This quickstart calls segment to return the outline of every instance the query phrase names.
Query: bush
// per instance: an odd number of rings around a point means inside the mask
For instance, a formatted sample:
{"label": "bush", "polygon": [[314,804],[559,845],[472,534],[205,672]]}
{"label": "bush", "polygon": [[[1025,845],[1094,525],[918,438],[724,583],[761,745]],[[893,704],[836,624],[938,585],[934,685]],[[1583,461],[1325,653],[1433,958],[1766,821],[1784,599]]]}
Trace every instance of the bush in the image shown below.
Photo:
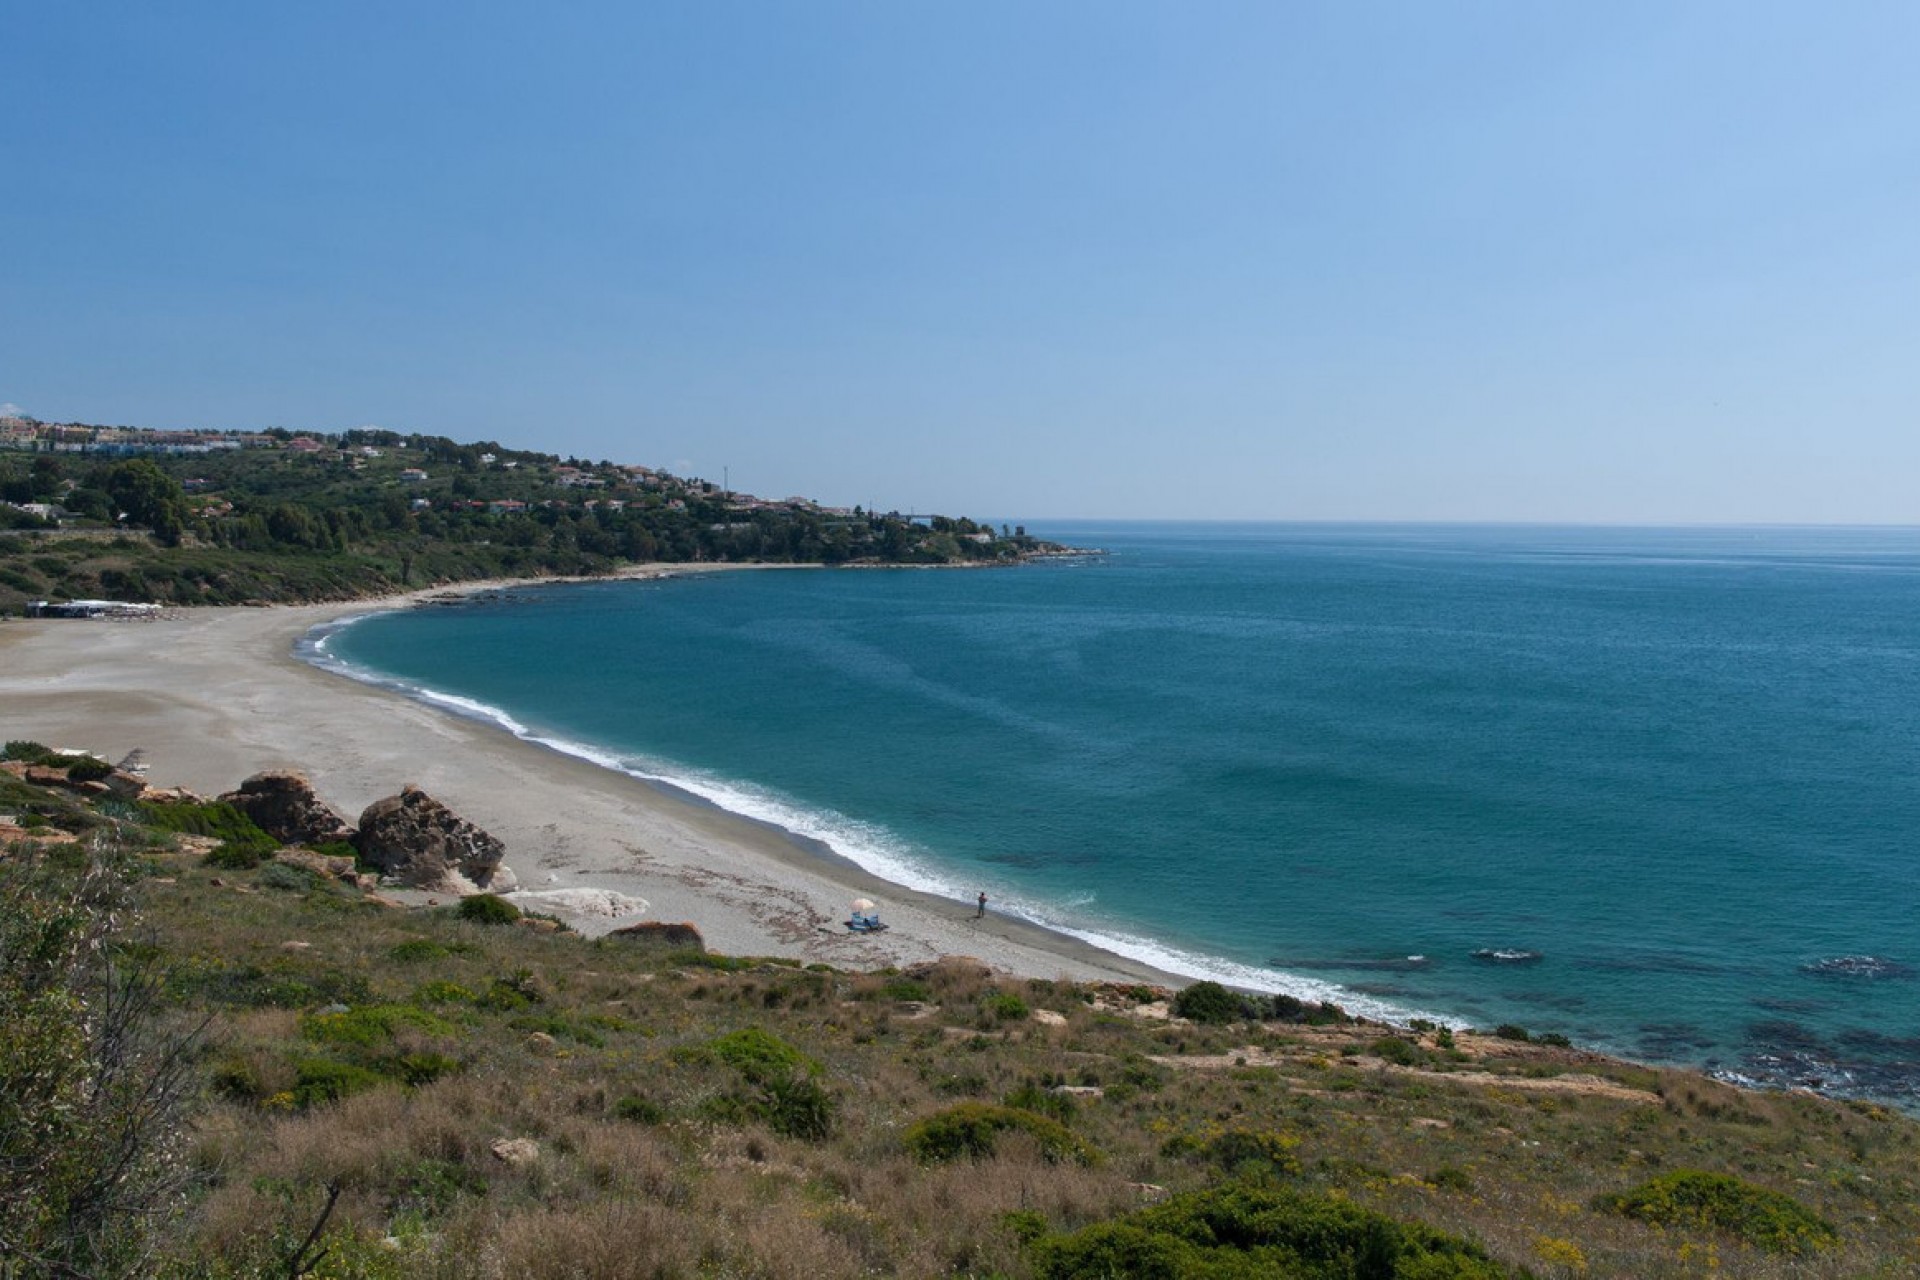
{"label": "bush", "polygon": [[410,1028],[431,1035],[449,1036],[455,1033],[454,1027],[443,1019],[410,1005],[389,1004],[369,1006],[337,1013],[314,1013],[301,1020],[301,1033],[306,1039],[318,1043],[366,1049],[378,1048],[390,1042],[402,1028]]}
{"label": "bush", "polygon": [[962,1102],[924,1119],[909,1127],[904,1136],[905,1146],[916,1158],[929,1162],[987,1158],[993,1155],[999,1134],[1009,1131],[1025,1132],[1037,1141],[1044,1157],[1054,1163],[1069,1160],[1087,1166],[1097,1162],[1097,1154],[1057,1121],[1021,1109],[980,1102]]}
{"label": "bush", "polygon": [[1029,1005],[1020,997],[1010,993],[994,993],[983,999],[981,1003],[982,1010],[994,1021],[1009,1022],[1024,1020],[1030,1016]]}
{"label": "bush", "polygon": [[749,1027],[721,1036],[707,1045],[704,1050],[716,1060],[733,1068],[750,1082],[761,1084],[791,1075],[797,1071],[817,1072],[820,1066],[798,1050],[775,1035],[758,1027]]}
{"label": "bush", "polygon": [[1428,1055],[1416,1045],[1394,1036],[1388,1036],[1375,1041],[1369,1048],[1368,1052],[1395,1065],[1411,1067],[1426,1062]]}
{"label": "bush", "polygon": [[1112,1276],[1176,1278],[1282,1276],[1300,1280],[1416,1280],[1505,1280],[1511,1273],[1471,1242],[1415,1223],[1402,1223],[1344,1200],[1279,1189],[1230,1184],[1219,1188],[1175,1196],[1159,1205],[1068,1234],[1043,1237],[1033,1246],[1034,1272],[1045,1280],[1093,1280]]}
{"label": "bush", "polygon": [[1493,1035],[1497,1038],[1517,1042],[1528,1043],[1532,1041],[1531,1033],[1523,1027],[1513,1024],[1502,1024],[1495,1028]]}
{"label": "bush", "polygon": [[384,1079],[372,1070],[326,1058],[304,1058],[296,1063],[296,1083],[288,1098],[292,1105],[304,1109],[379,1087]]}
{"label": "bush", "polygon": [[1659,1226],[1717,1230],[1725,1232],[1768,1252],[1804,1253],[1824,1247],[1836,1240],[1835,1228],[1790,1197],[1728,1175],[1689,1170],[1678,1170],[1658,1176],[1628,1191],[1597,1197],[1594,1207]]}
{"label": "bush", "polygon": [[615,1118],[626,1122],[645,1125],[656,1125],[662,1123],[666,1117],[665,1109],[651,1100],[640,1095],[628,1094],[615,1101],[611,1110]]}
{"label": "bush", "polygon": [[1173,1157],[1195,1156],[1231,1175],[1244,1179],[1265,1181],[1277,1176],[1290,1177],[1301,1173],[1302,1166],[1296,1154],[1300,1141],[1297,1137],[1277,1132],[1236,1126],[1194,1136],[1182,1135],[1169,1140],[1163,1147],[1163,1154]]}
{"label": "bush", "polygon": [[409,963],[445,957],[453,953],[453,949],[428,939],[416,938],[397,944],[388,951],[388,955],[391,960],[402,963]]}
{"label": "bush", "polygon": [[274,861],[264,867],[255,881],[259,887],[281,891],[304,893],[317,888],[321,882],[320,877],[308,869]]}
{"label": "bush", "polygon": [[0,749],[0,760],[16,761],[34,765],[43,765],[58,762],[50,748],[42,744],[31,740],[12,740],[5,743],[4,749]]}
{"label": "bush", "polygon": [[932,1001],[932,994],[926,984],[916,980],[904,978],[894,978],[885,983],[881,988],[879,993],[882,998],[893,1001],[926,1003]]}
{"label": "bush", "polygon": [[90,756],[85,756],[73,761],[66,770],[68,779],[75,782],[88,782],[101,780],[113,773],[113,767],[109,762]]}
{"label": "bush", "polygon": [[142,820],[149,826],[166,832],[217,838],[223,842],[206,856],[205,863],[218,869],[243,870],[257,867],[279,848],[279,843],[238,810],[228,804],[214,802],[202,804],[141,804]]}
{"label": "bush", "polygon": [[1063,1124],[1071,1124],[1077,1112],[1077,1107],[1072,1095],[1052,1091],[1030,1080],[1002,1098],[1004,1105],[1046,1116]]}
{"label": "bush", "polygon": [[770,1127],[784,1136],[809,1141],[822,1141],[831,1135],[838,1104],[819,1082],[809,1075],[796,1075],[772,1079],[765,1084],[761,1111]]}
{"label": "bush", "polygon": [[169,1032],[162,1022],[166,991],[147,951],[112,945],[127,904],[127,871],[117,863],[52,868],[18,859],[0,862],[0,1274],[27,1276],[131,1274],[141,1264],[146,1231],[163,1220],[189,1174],[176,1148],[196,1086],[199,1028]]}
{"label": "bush", "polygon": [[522,917],[519,908],[505,899],[493,894],[479,894],[463,898],[455,912],[460,919],[478,924],[491,925],[510,923]]}
{"label": "bush", "polygon": [[393,1071],[407,1085],[417,1087],[431,1082],[444,1076],[456,1073],[460,1068],[459,1061],[445,1054],[426,1052],[403,1054],[392,1063]]}
{"label": "bush", "polygon": [[1172,1008],[1177,1016],[1202,1024],[1223,1024],[1243,1020],[1247,1015],[1246,1000],[1215,981],[1198,981],[1184,988],[1175,995]]}

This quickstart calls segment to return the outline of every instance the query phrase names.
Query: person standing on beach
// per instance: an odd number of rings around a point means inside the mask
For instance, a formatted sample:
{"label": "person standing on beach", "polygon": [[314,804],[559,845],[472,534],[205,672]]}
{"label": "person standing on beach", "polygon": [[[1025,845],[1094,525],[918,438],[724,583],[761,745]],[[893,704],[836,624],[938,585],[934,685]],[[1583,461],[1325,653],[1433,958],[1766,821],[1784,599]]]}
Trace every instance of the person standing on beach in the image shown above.
{"label": "person standing on beach", "polygon": [[977,904],[976,919],[983,918],[986,912],[988,897],[986,893],[983,891],[978,894]]}

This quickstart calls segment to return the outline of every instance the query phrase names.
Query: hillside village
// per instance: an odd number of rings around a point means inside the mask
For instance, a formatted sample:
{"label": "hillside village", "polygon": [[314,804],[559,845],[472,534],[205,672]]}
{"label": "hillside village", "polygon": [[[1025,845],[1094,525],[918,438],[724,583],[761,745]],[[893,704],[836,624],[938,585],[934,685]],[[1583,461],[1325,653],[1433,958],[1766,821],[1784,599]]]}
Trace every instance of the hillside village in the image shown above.
{"label": "hillside village", "polygon": [[1028,537],[1024,529],[954,518],[832,507],[804,497],[769,498],[639,465],[561,457],[501,445],[365,428],[336,433],[173,431],[79,424],[47,424],[16,416],[0,420],[0,613],[21,612],[29,602],[67,597],[172,604],[349,598],[475,578],[602,574],[632,563],[733,562],[903,565],[1006,564],[1066,550]]}

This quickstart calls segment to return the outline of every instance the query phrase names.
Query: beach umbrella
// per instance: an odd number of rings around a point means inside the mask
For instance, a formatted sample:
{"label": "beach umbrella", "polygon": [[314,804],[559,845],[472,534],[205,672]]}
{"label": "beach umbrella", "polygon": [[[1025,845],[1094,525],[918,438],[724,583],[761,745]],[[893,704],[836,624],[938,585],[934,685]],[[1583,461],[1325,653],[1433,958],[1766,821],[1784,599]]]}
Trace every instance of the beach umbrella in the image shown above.
{"label": "beach umbrella", "polygon": [[863,898],[857,898],[852,902],[851,906],[854,911],[861,912],[870,911],[874,909],[875,903],[869,899]]}

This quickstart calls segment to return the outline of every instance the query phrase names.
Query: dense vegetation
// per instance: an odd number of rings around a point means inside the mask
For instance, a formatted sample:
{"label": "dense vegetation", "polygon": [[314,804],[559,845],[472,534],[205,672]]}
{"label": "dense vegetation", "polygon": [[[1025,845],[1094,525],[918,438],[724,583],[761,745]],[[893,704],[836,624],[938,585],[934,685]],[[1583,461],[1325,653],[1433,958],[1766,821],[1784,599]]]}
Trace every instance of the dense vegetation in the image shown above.
{"label": "dense vegetation", "polygon": [[[1022,532],[961,519],[829,510],[803,500],[761,501],[707,483],[632,467],[382,431],[354,431],[311,440],[318,449],[296,451],[279,431],[280,445],[200,454],[121,457],[80,453],[0,452],[0,550],[0,613],[17,612],[27,599],[94,598],[187,604],[339,599],[475,578],[601,574],[633,562],[771,562],[925,564],[1010,561],[1046,548]],[[66,512],[57,524],[22,508],[43,503]]]}
{"label": "dense vegetation", "polygon": [[[582,936],[492,905],[411,910],[277,856],[238,869],[215,851],[258,838],[214,806],[130,802],[76,776],[0,771],[0,1275],[199,1277],[818,1277],[850,1275],[1276,1277],[1897,1277],[1920,1266],[1920,1126],[1892,1111],[1803,1095],[1744,1093],[1705,1079],[1512,1038],[1360,1023],[1324,1006],[1224,1005],[1212,989],[1181,1003],[1155,988],[1012,979],[957,958],[903,972],[857,973]],[[34,743],[10,743],[8,755],[46,760]]]}

